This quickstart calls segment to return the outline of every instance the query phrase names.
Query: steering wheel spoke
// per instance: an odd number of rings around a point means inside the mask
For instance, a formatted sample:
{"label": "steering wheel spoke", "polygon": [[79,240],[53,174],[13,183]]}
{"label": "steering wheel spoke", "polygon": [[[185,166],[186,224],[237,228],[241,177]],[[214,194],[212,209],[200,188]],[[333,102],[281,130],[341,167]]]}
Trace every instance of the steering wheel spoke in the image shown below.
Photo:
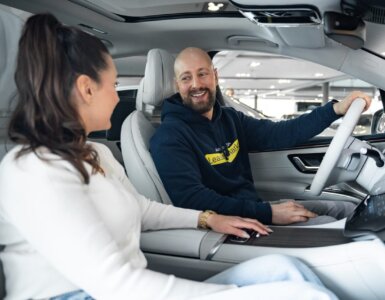
{"label": "steering wheel spoke", "polygon": [[343,120],[330,144],[328,149],[312,182],[309,193],[316,196],[320,195],[326,184],[328,179],[334,168],[335,168],[343,150],[356,125],[365,106],[365,102],[362,98],[357,98],[351,105],[344,117]]}

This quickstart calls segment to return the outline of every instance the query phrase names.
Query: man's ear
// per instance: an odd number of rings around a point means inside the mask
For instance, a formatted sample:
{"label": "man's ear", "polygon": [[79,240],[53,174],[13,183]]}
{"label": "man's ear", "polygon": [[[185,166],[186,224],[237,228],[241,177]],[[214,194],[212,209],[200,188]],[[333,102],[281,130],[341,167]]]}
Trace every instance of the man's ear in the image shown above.
{"label": "man's ear", "polygon": [[92,79],[88,76],[83,74],[76,79],[75,83],[75,87],[77,90],[80,96],[82,101],[86,104],[91,104],[92,102],[94,91],[94,83]]}
{"label": "man's ear", "polygon": [[214,68],[215,80],[217,86],[218,84],[218,75],[217,70],[218,69]]}
{"label": "man's ear", "polygon": [[179,92],[179,87],[177,81],[177,80],[174,76],[174,87],[177,92]]}

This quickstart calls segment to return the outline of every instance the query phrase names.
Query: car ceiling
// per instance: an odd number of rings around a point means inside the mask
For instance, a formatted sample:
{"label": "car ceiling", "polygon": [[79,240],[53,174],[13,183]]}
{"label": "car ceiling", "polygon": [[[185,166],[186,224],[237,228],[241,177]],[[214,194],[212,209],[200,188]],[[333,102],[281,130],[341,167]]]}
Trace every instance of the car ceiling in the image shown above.
{"label": "car ceiling", "polygon": [[[120,76],[137,77],[143,76],[146,52],[153,48],[162,48],[175,53],[188,46],[197,46],[209,51],[224,51],[215,60],[220,76],[229,86],[244,89],[251,85],[256,89],[273,86],[281,79],[281,89],[290,90],[297,86],[308,86],[312,83],[321,83],[331,78],[344,78],[340,70],[382,87],[384,80],[377,78],[379,72],[375,70],[368,70],[364,77],[355,66],[349,63],[349,59],[355,59],[352,50],[325,37],[322,26],[287,27],[277,27],[259,26],[242,17],[211,17],[199,18],[191,16],[147,21],[123,22],[118,16],[129,16],[144,17],[156,14],[163,15],[169,11],[177,14],[184,11],[203,12],[208,1],[196,0],[159,0],[155,1],[143,0],[64,0],[60,1],[40,0],[0,0],[1,3],[33,13],[52,11],[64,24],[79,26],[84,30],[99,37],[107,43],[116,62]],[[327,10],[340,11],[339,0],[305,0],[307,4],[317,6],[321,14]],[[235,0],[242,5],[251,5],[257,3],[261,5],[291,5],[298,4],[298,0],[257,0]],[[319,63],[323,66],[301,63],[294,68],[292,56]],[[361,61],[371,65],[379,65],[375,58],[364,55]],[[227,1],[222,1],[226,6],[226,11],[233,11],[234,7]],[[251,68],[250,64],[257,59],[260,64],[257,68]],[[322,78],[314,78],[317,73],[323,74]],[[240,78],[242,74],[250,74],[248,78]],[[247,50],[258,51],[253,53]]]}

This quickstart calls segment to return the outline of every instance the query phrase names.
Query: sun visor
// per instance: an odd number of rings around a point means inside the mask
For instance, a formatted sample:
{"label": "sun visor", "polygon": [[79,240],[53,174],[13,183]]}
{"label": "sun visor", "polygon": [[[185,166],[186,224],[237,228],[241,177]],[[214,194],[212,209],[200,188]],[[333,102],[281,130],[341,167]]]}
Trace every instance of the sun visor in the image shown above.
{"label": "sun visor", "polygon": [[335,12],[324,12],[324,31],[325,35],[334,40],[350,48],[354,49],[358,49],[364,46],[366,36],[366,30],[364,21],[360,17],[352,16],[347,15]]}

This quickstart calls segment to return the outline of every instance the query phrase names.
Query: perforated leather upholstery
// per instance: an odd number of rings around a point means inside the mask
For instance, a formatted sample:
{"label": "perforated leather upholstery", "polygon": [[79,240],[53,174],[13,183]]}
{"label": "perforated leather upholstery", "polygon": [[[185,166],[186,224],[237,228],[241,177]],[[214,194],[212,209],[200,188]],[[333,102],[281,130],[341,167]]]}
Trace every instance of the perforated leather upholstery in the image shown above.
{"label": "perforated leather upholstery", "polygon": [[123,123],[121,133],[121,146],[123,159],[127,174],[131,181],[139,192],[148,198],[156,201],[169,204],[171,202],[164,188],[153,161],[149,151],[149,142],[155,131],[156,126],[150,121],[154,112],[159,111],[164,99],[174,94],[174,74],[173,69],[174,57],[166,51],[161,49],[151,49],[148,54],[144,77],[140,84],[137,97],[137,110],[130,114]]}

